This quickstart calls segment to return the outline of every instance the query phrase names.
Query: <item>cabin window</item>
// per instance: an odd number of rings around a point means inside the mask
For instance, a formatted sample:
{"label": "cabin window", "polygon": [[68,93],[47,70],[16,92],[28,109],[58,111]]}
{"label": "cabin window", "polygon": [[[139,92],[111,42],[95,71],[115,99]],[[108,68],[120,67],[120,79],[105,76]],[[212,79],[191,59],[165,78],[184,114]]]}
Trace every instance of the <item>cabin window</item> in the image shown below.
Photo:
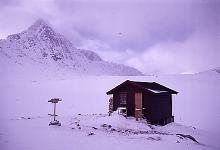
{"label": "cabin window", "polygon": [[127,92],[120,92],[119,95],[119,100],[120,104],[126,104],[127,100]]}

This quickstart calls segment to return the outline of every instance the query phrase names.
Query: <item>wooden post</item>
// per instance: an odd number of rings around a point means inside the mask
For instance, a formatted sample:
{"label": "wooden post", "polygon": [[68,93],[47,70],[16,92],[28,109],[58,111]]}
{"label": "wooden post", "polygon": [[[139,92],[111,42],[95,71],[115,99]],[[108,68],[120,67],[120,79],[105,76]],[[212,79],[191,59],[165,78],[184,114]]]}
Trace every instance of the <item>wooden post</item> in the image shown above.
{"label": "wooden post", "polygon": [[56,103],[54,103],[54,122],[56,119],[55,120],[56,113]]}
{"label": "wooden post", "polygon": [[61,126],[61,123],[57,120],[56,119],[56,115],[57,117],[56,112],[56,103],[57,103],[62,100],[58,98],[54,98],[48,101],[49,102],[54,103],[54,109],[53,114],[49,114],[47,115],[53,116],[53,121],[51,121],[49,125],[56,125]]}

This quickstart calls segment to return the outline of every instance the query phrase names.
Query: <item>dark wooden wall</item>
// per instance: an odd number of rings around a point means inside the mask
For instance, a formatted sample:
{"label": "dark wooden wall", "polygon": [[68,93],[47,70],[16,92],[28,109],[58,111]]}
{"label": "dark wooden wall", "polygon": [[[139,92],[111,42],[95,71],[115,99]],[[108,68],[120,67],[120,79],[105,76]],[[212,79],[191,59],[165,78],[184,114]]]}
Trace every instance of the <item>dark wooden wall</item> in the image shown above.
{"label": "dark wooden wall", "polygon": [[[115,93],[113,95],[113,103],[114,111],[116,111],[118,107],[126,107],[127,109],[127,116],[134,116],[135,103],[134,99],[135,95],[135,89],[129,85],[127,85],[121,88]],[[126,105],[122,104],[120,104],[119,97],[119,93],[121,92],[127,92],[127,103]]]}
{"label": "dark wooden wall", "polygon": [[[113,105],[114,111],[116,111],[118,107],[127,107],[129,102],[130,102],[129,95],[129,88],[128,87],[124,87],[120,89],[115,93],[113,95],[113,103],[114,107]],[[127,104],[120,104],[120,99],[119,101],[120,97],[120,92],[127,92],[127,97],[128,99]]]}
{"label": "dark wooden wall", "polygon": [[[143,112],[146,119],[147,119],[151,122],[159,121],[161,119],[171,118],[172,116],[172,95],[170,94],[155,94],[143,93],[143,108],[146,108]],[[136,89],[130,85],[125,85],[127,86],[124,86],[118,90],[113,95],[113,110],[116,111],[118,107],[126,107],[127,109],[127,116],[135,116],[135,92],[143,92],[137,89]],[[127,104],[120,104],[119,97],[119,93],[121,92],[127,92]]]}
{"label": "dark wooden wall", "polygon": [[172,95],[170,94],[150,95],[144,94],[144,107],[146,108],[144,116],[149,120],[152,121],[159,121],[159,120],[164,118],[168,118],[172,117]]}

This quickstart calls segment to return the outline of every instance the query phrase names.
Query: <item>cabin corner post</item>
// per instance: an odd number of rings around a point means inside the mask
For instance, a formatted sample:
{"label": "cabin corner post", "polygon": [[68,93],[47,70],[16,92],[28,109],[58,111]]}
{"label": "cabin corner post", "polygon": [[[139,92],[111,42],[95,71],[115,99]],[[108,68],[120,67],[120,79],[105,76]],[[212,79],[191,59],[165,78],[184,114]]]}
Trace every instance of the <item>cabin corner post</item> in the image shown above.
{"label": "cabin corner post", "polygon": [[108,113],[110,117],[113,111],[114,111],[113,104],[113,97],[110,97],[109,100],[109,110]]}

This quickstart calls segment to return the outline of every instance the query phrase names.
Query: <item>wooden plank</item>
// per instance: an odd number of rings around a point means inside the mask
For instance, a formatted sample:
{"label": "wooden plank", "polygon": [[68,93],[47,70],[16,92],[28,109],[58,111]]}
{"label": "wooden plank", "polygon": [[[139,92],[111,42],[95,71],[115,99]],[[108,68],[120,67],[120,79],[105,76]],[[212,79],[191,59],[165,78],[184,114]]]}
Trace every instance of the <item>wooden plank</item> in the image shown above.
{"label": "wooden plank", "polygon": [[[54,114],[47,114],[50,116],[54,116]],[[55,114],[55,116],[59,116],[57,115]]]}
{"label": "wooden plank", "polygon": [[50,100],[47,102],[57,103],[62,100],[58,98],[54,98]]}
{"label": "wooden plank", "polygon": [[143,108],[142,103],[142,93],[138,92],[136,92],[135,95],[135,117],[136,119],[144,117],[143,116],[142,111],[142,106]]}

